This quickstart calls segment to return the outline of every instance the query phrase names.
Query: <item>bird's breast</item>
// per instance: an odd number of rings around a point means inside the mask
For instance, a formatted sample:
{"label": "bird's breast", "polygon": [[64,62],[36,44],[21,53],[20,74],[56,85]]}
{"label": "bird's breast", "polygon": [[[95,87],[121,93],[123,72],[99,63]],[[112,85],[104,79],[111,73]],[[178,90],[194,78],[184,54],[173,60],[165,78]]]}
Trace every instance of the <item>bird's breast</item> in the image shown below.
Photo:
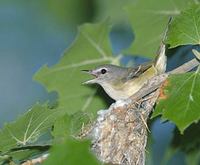
{"label": "bird's breast", "polygon": [[147,81],[148,80],[153,77],[157,74],[157,72],[153,66],[143,73],[139,77],[128,80],[127,81],[122,83],[122,82],[117,83],[113,84],[115,85],[107,83],[101,84],[105,91],[109,96],[115,100],[126,99],[133,95],[134,94],[139,90],[142,88],[142,87]]}

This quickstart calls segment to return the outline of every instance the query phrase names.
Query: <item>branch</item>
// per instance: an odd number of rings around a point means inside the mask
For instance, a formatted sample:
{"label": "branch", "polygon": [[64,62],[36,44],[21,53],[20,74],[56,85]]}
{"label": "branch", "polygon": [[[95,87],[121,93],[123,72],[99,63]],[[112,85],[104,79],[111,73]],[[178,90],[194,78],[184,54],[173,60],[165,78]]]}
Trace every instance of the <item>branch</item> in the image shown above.
{"label": "branch", "polygon": [[188,62],[173,70],[168,73],[170,74],[180,74],[188,72],[193,69],[199,65],[199,61],[196,59],[194,59]]}
{"label": "branch", "polygon": [[46,160],[49,155],[50,154],[45,154],[37,158],[35,158],[31,160],[29,160],[21,164],[22,165],[33,165],[40,164],[44,162],[44,160]]}

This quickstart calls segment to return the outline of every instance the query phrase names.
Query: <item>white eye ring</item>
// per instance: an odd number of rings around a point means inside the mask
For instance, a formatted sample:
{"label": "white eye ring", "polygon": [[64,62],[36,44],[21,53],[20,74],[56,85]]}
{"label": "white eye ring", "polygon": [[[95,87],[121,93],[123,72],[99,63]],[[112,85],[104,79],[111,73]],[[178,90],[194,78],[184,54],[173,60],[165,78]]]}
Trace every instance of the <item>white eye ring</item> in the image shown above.
{"label": "white eye ring", "polygon": [[101,69],[101,74],[104,74],[108,71],[106,69]]}

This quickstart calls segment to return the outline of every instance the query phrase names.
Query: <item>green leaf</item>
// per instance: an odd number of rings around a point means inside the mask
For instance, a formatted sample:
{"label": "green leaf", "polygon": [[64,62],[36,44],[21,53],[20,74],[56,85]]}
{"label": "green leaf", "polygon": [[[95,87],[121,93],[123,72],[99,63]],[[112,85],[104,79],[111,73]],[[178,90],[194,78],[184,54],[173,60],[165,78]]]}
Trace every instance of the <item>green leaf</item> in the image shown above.
{"label": "green leaf", "polygon": [[55,121],[59,116],[63,114],[63,110],[62,112],[61,109],[51,109],[46,106],[48,105],[42,105],[36,104],[38,105],[33,106],[30,110],[13,122],[8,124],[5,124],[4,128],[0,131],[0,152],[4,152],[13,148],[25,146],[28,144],[32,144],[36,142],[37,141],[39,137],[48,132],[49,129],[51,128]]}
{"label": "green leaf", "polygon": [[20,161],[25,160],[33,156],[39,154],[37,153],[42,153],[38,150],[30,149],[32,150],[28,149],[23,150],[16,151],[9,153],[9,156],[11,156],[13,161],[14,160]]}
{"label": "green leaf", "polygon": [[119,24],[123,22],[127,21],[127,17],[125,11],[124,13],[123,7],[132,3],[134,2],[131,0],[100,0],[96,0],[97,6],[96,14],[97,20],[101,20],[109,17],[110,20],[115,24]]}
{"label": "green leaf", "polygon": [[5,161],[11,160],[9,159],[11,158],[7,155],[1,156],[0,154],[0,164],[2,164],[3,165]]}
{"label": "green leaf", "polygon": [[36,149],[24,149],[26,150],[22,150],[11,152],[10,151],[9,155],[12,159],[12,160],[17,162],[21,161],[20,162],[24,160],[30,159],[32,157],[43,153],[45,151],[41,151]]}
{"label": "green leaf", "polygon": [[[65,28],[73,25],[82,24],[80,23],[91,21],[93,14],[94,13],[90,11],[93,11],[93,5],[92,1],[88,1],[87,4],[85,1],[79,0],[64,0],[66,1],[60,0],[50,0],[46,1],[41,1],[40,5],[44,8],[42,9],[46,11],[44,12],[49,12],[50,15],[48,16],[51,16],[55,18],[56,23],[61,23],[60,27],[64,27]],[[46,9],[48,10],[45,10]]]}
{"label": "green leaf", "polygon": [[78,34],[75,40],[71,46],[64,53],[59,63],[53,66],[54,67],[43,66],[35,76],[35,80],[36,80],[45,86],[49,92],[56,91],[59,95],[59,106],[65,109],[68,114],[72,114],[78,111],[82,111],[91,112],[94,114],[101,108],[105,108],[105,103],[100,97],[97,92],[96,88],[94,89],[86,85],[82,85],[82,82],[86,81],[90,76],[80,71],[86,69],[90,69],[94,67],[103,63],[119,63],[119,57],[112,57],[112,52],[109,40],[109,33],[110,29],[107,21],[104,22],[96,24],[85,24],[79,28]]}
{"label": "green leaf", "polygon": [[58,140],[62,139],[63,138],[69,137],[71,134],[71,124],[72,120],[71,116],[67,115],[65,115],[63,116],[56,121],[53,128],[52,135],[55,137],[53,138],[58,138]]}
{"label": "green leaf", "polygon": [[79,142],[81,141],[76,141],[68,139],[64,144],[54,145],[50,153],[50,157],[44,162],[44,165],[53,165],[57,164],[62,165],[75,165],[79,164],[84,165],[97,165],[99,164],[97,160],[95,158],[90,152],[89,149],[90,143],[87,141]]}
{"label": "green leaf", "polygon": [[199,20],[200,12],[200,6],[199,4],[197,5],[193,5],[189,8],[183,11],[179,16],[175,17],[171,25],[170,26],[168,33],[168,37],[166,42],[169,44],[171,48],[181,45],[194,44],[192,45],[199,44],[200,46],[200,18]]}
{"label": "green leaf", "polygon": [[141,54],[149,57],[153,57],[155,55],[161,41],[163,33],[164,33],[168,20],[170,16],[174,16],[180,14],[181,9],[183,9],[191,0],[190,1],[186,0],[150,0],[152,1],[146,0],[137,0],[134,4],[130,5],[126,8],[129,18],[135,34],[135,40],[132,45],[128,50],[129,53],[134,54]]}
{"label": "green leaf", "polygon": [[80,130],[83,131],[87,128],[89,127],[89,129],[92,123],[92,119],[91,116],[88,115],[88,113],[80,112],[78,112],[74,114],[71,117],[72,121],[71,122],[71,134],[75,136],[77,136],[81,133]]}
{"label": "green leaf", "polygon": [[52,135],[53,135],[55,139],[55,143],[59,142],[59,143],[66,139],[66,138],[70,138],[71,136],[76,137],[78,137],[86,128],[90,128],[91,124],[91,120],[92,120],[88,114],[83,112],[78,112],[72,115],[65,115],[63,116],[55,122],[53,132],[52,130]]}
{"label": "green leaf", "polygon": [[195,71],[196,72],[177,75],[171,75],[168,81],[169,81],[169,85],[165,90],[166,96],[167,94],[167,99],[163,100],[159,102],[153,115],[154,117],[160,114],[162,114],[162,119],[167,120],[169,120],[176,124],[180,131],[183,132],[185,128],[187,128],[191,123],[196,122],[200,119],[200,103],[199,105],[200,99],[200,71],[199,73],[200,67],[197,67],[199,68]]}

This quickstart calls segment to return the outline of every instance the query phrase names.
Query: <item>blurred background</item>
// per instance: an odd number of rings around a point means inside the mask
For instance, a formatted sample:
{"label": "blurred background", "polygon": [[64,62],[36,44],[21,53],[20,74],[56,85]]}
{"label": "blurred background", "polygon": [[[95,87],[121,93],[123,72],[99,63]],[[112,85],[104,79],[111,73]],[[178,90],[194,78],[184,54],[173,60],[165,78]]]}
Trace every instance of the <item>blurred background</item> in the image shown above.
{"label": "blurred background", "polygon": [[42,86],[37,83],[32,81],[32,77],[37,70],[44,64],[48,63],[50,65],[56,63],[64,50],[69,44],[75,36],[75,30],[67,25],[67,23],[60,19],[60,14],[63,18],[67,13],[62,13],[58,8],[56,9],[51,6],[58,5],[52,1],[45,0],[43,1],[36,0],[32,1],[20,0],[16,1],[4,0],[0,0],[0,74],[1,78],[0,85],[0,92],[1,90],[0,101],[1,108],[0,123],[1,127],[4,122],[10,121],[16,118],[16,116],[27,110],[32,105],[37,101],[42,101],[46,100],[50,97]]}
{"label": "blurred background", "polygon": [[[75,37],[78,25],[85,22],[91,22],[103,18],[111,5],[104,0],[102,0],[101,4],[99,0],[56,0],[58,1],[50,0],[34,0],[30,1],[24,0],[0,0],[0,77],[1,75],[0,88],[1,93],[0,98],[1,111],[0,109],[0,127],[3,123],[14,120],[16,116],[27,110],[33,104],[38,101],[44,101],[55,96],[50,94],[48,94],[42,86],[37,83],[32,81],[32,77],[37,70],[44,64],[52,65],[58,61],[64,50],[68,47]],[[132,41],[132,34],[127,34],[126,29],[115,28],[111,34],[113,41],[117,41],[115,44],[114,52],[118,53],[121,49]],[[122,42],[121,40],[126,40],[126,42]]]}
{"label": "blurred background", "polygon": [[[133,40],[134,36],[129,25],[120,12],[120,8],[127,0],[115,2],[104,0],[52,0],[34,0],[30,1],[24,0],[0,0],[0,75],[1,79],[0,84],[0,103],[1,107],[0,112],[0,126],[2,127],[3,123],[12,121],[18,116],[27,110],[37,101],[43,102],[47,100],[51,100],[57,96],[53,93],[49,95],[44,88],[39,84],[33,81],[32,77],[37,70],[44,64],[52,65],[57,63],[62,53],[70,44],[76,35],[77,30],[77,26],[85,22],[94,22],[109,16],[115,24],[110,35],[114,54],[120,53],[121,49],[128,47]],[[167,123],[162,123],[157,119],[152,125],[152,139],[147,153],[150,164],[157,165],[161,164],[163,157],[172,137],[172,132],[174,129],[174,125]],[[188,56],[180,57],[180,53],[179,48],[175,50],[171,50],[171,55],[176,51],[177,57],[169,56],[169,64],[171,60],[175,61],[169,65],[168,69],[175,67],[175,62],[188,60]],[[183,153],[179,152],[165,164],[178,164],[182,165],[186,164],[185,162]],[[130,56],[122,61],[126,64],[131,60],[136,63],[140,63],[148,60],[148,59],[136,56]],[[188,51],[188,47],[181,49],[181,51]]]}

